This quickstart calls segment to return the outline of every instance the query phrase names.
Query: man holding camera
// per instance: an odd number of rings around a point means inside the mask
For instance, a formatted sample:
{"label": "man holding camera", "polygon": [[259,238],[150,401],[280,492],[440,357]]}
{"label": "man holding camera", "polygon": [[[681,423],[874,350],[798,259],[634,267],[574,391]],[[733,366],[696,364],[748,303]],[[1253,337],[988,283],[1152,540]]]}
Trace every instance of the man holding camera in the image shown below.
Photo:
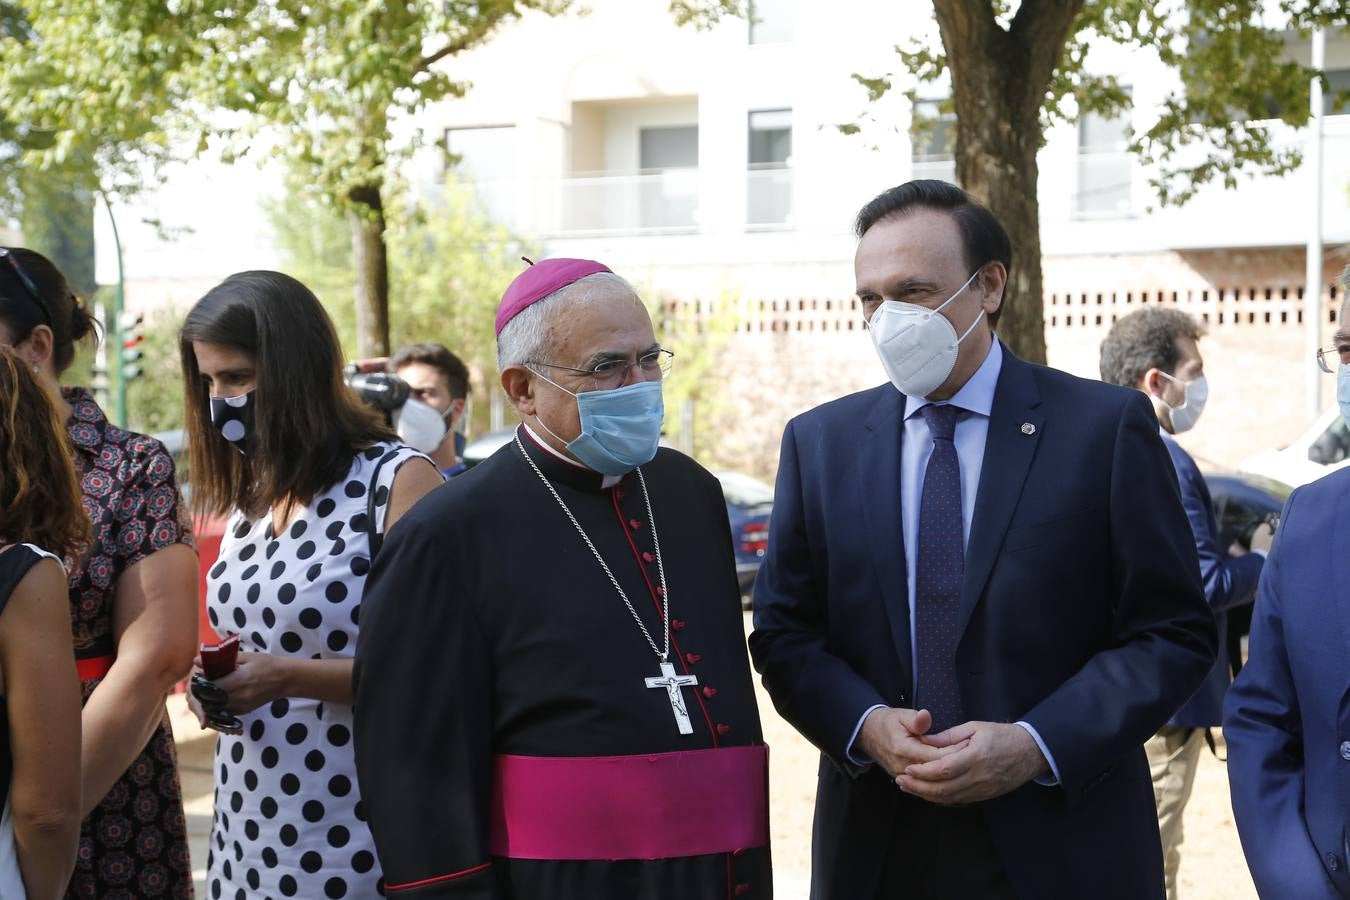
{"label": "man holding camera", "polygon": [[1183,811],[1192,789],[1196,768],[1208,729],[1221,724],[1224,696],[1232,679],[1227,648],[1227,611],[1252,601],[1274,531],[1266,524],[1259,526],[1250,540],[1250,551],[1238,544],[1226,548],[1219,546],[1219,534],[1210,493],[1194,460],[1173,437],[1191,428],[1199,418],[1208,395],[1198,340],[1204,332],[1194,318],[1177,309],[1148,306],[1124,317],[1113,326],[1101,347],[1100,368],[1103,381],[1136,388],[1149,396],[1158,418],[1162,436],[1176,470],[1184,504],[1194,537],[1206,596],[1219,628],[1218,656],[1212,671],[1194,695],[1146,745],[1158,809],[1168,897],[1176,900]]}

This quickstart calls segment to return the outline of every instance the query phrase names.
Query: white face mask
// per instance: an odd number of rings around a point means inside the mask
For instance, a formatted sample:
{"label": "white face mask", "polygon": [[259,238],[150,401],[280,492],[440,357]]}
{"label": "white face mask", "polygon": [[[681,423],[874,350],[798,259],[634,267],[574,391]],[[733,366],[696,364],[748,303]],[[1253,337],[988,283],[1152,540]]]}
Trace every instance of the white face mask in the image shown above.
{"label": "white face mask", "polygon": [[983,309],[965,332],[958,337],[954,325],[940,312],[973,283],[979,272],[979,268],[955,293],[935,309],[901,301],[887,300],[874,312],[868,324],[872,339],[888,378],[897,389],[908,396],[924,398],[943,384],[954,369],[957,361],[959,344],[971,333],[984,315]]}
{"label": "white face mask", "polygon": [[445,421],[440,413],[429,405],[410,397],[393,415],[393,422],[400,439],[408,446],[423,453],[430,454],[439,446],[447,431]]}
{"label": "white face mask", "polygon": [[1164,400],[1162,401],[1169,408],[1173,434],[1179,434],[1189,430],[1196,424],[1204,409],[1208,394],[1207,380],[1203,374],[1190,382],[1184,382],[1160,370],[1159,374],[1173,383],[1182,384],[1184,388],[1184,400],[1181,406],[1173,407]]}

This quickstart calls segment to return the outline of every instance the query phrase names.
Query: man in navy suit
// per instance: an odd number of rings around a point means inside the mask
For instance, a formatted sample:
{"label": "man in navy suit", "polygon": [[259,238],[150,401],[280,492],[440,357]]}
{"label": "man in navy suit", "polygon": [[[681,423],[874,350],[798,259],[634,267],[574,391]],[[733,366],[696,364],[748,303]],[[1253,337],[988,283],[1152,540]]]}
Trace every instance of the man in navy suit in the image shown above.
{"label": "man in navy suit", "polygon": [[1159,836],[1143,744],[1196,689],[1216,658],[1216,627],[1204,603],[1193,542],[1154,413],[1142,394],[1021,362],[992,333],[1012,265],[1009,239],[994,216],[950,184],[917,180],[885,192],[863,208],[857,221],[856,290],[889,384],[826,404],[789,422],[783,441],[768,554],[756,585],[752,656],[779,711],[822,751],[813,842],[813,898],[1108,898],[1161,900],[1164,892]]}
{"label": "man in navy suit", "polygon": [[1195,542],[1206,599],[1215,615],[1219,638],[1217,659],[1207,678],[1188,702],[1145,745],[1152,777],[1162,842],[1168,899],[1176,900],[1183,815],[1209,728],[1221,725],[1224,697],[1232,678],[1227,647],[1228,610],[1251,603],[1273,533],[1268,525],[1260,525],[1250,540],[1251,553],[1243,546],[1221,547],[1213,503],[1206,482],[1195,462],[1173,437],[1191,429],[1199,418],[1207,398],[1207,386],[1198,342],[1203,332],[1198,322],[1185,312],[1171,307],[1149,306],[1124,316],[1114,324],[1100,348],[1100,370],[1104,382],[1138,389],[1149,397],[1160,424],[1161,436],[1176,469],[1183,503]]}
{"label": "man in navy suit", "polygon": [[[1224,734],[1228,748],[1230,790],[1239,834],[1258,891],[1261,897],[1307,900],[1350,896],[1350,683],[1350,521],[1350,470],[1342,470],[1296,490],[1289,498],[1259,586],[1251,626],[1249,655],[1225,701]],[[1343,415],[1350,414],[1350,335],[1343,324],[1334,336],[1334,351],[1318,353],[1326,369],[1333,356],[1339,356],[1338,391]],[[1350,304],[1344,304],[1338,322],[1345,323]]]}

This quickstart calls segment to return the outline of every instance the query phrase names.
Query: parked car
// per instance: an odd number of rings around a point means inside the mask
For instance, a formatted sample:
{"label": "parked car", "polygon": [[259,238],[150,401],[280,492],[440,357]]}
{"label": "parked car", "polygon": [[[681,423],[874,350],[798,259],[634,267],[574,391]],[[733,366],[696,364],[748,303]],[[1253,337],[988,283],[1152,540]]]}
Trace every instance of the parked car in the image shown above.
{"label": "parked car", "polygon": [[[745,608],[749,608],[751,589],[767,547],[768,525],[773,503],[773,488],[743,473],[723,470],[713,472],[722,485],[731,527],[738,579]],[[469,443],[462,456],[466,466],[473,467],[513,439],[515,429],[505,429],[489,433]]]}
{"label": "parked car", "polygon": [[1259,452],[1239,464],[1239,471],[1263,476],[1293,487],[1303,485],[1350,464],[1350,428],[1341,415],[1338,407],[1332,407],[1324,412],[1307,430],[1286,447]]}
{"label": "parked car", "polygon": [[[1234,543],[1247,547],[1254,529],[1263,522],[1275,524],[1292,489],[1279,481],[1248,473],[1231,473],[1205,470],[1204,475],[1211,494],[1219,530],[1219,545],[1226,549]],[[1244,641],[1250,629],[1252,606],[1248,604],[1230,610],[1228,616],[1227,650],[1235,672],[1242,667]]]}

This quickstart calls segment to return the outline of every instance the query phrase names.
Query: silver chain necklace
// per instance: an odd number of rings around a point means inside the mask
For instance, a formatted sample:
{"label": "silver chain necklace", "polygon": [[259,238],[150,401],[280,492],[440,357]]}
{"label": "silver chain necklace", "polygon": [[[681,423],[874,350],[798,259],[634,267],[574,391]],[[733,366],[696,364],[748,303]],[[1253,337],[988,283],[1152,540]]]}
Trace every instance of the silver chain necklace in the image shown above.
{"label": "silver chain necklace", "polygon": [[619,595],[653,651],[664,665],[669,661],[670,633],[669,599],[660,546],[649,494],[641,468],[635,469],[642,491],[649,521],[651,526],[662,599],[662,622],[664,637],[663,649],[658,649],[647,628],[609,567],[581,525],[565,502],[525,449],[517,433],[515,442],[524,459],[539,478],[562,509],[575,528]]}

